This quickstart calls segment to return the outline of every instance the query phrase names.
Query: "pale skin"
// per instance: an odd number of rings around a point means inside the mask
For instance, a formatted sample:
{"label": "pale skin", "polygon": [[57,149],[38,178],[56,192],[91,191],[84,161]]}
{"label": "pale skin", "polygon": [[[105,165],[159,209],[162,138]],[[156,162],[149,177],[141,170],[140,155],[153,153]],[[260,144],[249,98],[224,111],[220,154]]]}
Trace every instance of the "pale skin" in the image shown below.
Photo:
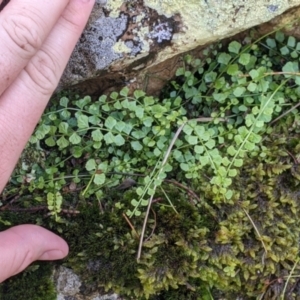
{"label": "pale skin", "polygon": [[[19,158],[21,153],[32,133],[57,85],[73,49],[85,26],[95,1],[96,0],[12,0],[0,13],[0,148],[0,192],[4,188]],[[41,227],[33,225],[20,225],[9,229],[0,233],[0,282],[22,271],[35,260],[53,260],[65,258],[69,251],[67,243],[60,237]]]}

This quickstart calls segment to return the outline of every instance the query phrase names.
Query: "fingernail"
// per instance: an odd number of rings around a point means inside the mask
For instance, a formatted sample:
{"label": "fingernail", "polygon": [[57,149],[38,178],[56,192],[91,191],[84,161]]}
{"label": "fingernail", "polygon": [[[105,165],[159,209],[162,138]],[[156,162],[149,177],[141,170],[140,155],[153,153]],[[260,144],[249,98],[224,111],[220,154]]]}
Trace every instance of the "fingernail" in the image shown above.
{"label": "fingernail", "polygon": [[40,260],[56,260],[64,258],[67,254],[64,252],[60,250],[51,250],[49,251],[45,251],[47,252],[43,253],[39,259]]}

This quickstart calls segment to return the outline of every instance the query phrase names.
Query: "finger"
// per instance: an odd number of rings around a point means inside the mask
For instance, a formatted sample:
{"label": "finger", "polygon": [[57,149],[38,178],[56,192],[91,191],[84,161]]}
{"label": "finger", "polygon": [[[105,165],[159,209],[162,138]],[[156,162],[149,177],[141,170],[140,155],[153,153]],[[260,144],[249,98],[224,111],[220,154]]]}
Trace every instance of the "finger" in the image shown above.
{"label": "finger", "polygon": [[1,71],[0,76],[0,95],[15,79],[28,62],[36,53],[40,48],[67,5],[70,0],[54,0],[50,1],[32,0],[14,0],[9,2],[7,6],[0,14],[0,47],[1,51],[0,60]]}
{"label": "finger", "polygon": [[0,278],[0,282],[22,271],[35,260],[55,260],[64,258],[68,253],[69,249],[67,244],[63,239],[51,232],[41,227],[34,225],[20,225],[9,229],[0,233]]}
{"label": "finger", "polygon": [[0,11],[5,7],[10,0],[2,0],[4,1],[0,1]]}
{"label": "finger", "polygon": [[2,95],[0,102],[0,147],[1,151],[0,162],[1,167],[0,172],[0,191],[2,190],[8,179],[19,157],[22,150],[25,146],[45,107],[49,98],[53,92],[57,85],[73,49],[87,21],[95,0],[71,0],[61,17],[49,35],[45,43],[19,75],[18,77]]}

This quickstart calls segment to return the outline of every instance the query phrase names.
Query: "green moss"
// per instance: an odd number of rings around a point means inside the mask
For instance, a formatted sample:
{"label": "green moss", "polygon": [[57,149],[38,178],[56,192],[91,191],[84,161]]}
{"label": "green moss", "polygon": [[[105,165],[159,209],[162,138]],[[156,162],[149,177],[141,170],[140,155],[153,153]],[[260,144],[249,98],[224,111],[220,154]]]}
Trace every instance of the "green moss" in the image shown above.
{"label": "green moss", "polygon": [[[112,290],[123,295],[132,296],[141,298],[145,295],[150,295],[172,287],[176,288],[180,285],[185,285],[188,279],[196,275],[197,258],[208,254],[201,254],[199,247],[205,248],[206,241],[199,243],[198,238],[205,235],[208,231],[203,225],[205,221],[190,204],[183,200],[175,199],[174,204],[182,214],[178,215],[170,208],[166,208],[158,204],[152,207],[156,220],[151,217],[149,224],[149,229],[146,234],[150,238],[145,244],[142,259],[137,263],[136,256],[136,250],[138,246],[138,239],[134,231],[130,232],[130,228],[122,214],[122,210],[108,204],[104,213],[100,213],[98,205],[85,206],[81,209],[81,214],[76,217],[76,221],[63,226],[63,237],[68,241],[71,250],[66,265],[74,269],[84,282],[87,290],[93,290],[102,288],[107,291]],[[141,218],[131,220],[134,227],[138,230],[141,226]],[[124,194],[125,203],[130,191]]]}
{"label": "green moss", "polygon": [[31,266],[27,271],[13,277],[0,284],[0,299],[3,300],[29,299],[32,300],[56,300],[56,293],[54,288],[53,283],[50,279],[52,272],[52,264],[39,262]]}

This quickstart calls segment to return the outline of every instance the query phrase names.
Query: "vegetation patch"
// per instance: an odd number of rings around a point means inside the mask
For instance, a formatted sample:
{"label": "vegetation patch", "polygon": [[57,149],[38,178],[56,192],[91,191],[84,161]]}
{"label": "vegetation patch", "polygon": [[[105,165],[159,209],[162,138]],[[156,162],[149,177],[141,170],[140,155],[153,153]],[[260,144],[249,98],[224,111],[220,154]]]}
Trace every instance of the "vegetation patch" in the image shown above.
{"label": "vegetation patch", "polygon": [[58,232],[70,244],[70,254],[63,264],[73,269],[83,280],[85,293],[101,289],[118,293],[126,299],[237,299],[294,299],[299,293],[298,275],[300,174],[299,104],[300,86],[299,60],[300,44],[294,37],[287,37],[280,31],[257,40],[248,36],[242,43],[233,40],[226,49],[220,44],[213,45],[203,51],[202,60],[186,56],[173,81],[168,84],[159,99],[138,91],[129,96],[127,87],[94,100],[90,97],[62,96],[47,109],[23,153],[14,173],[1,198],[0,217],[1,229],[23,222],[30,216],[30,222],[39,224]]}

